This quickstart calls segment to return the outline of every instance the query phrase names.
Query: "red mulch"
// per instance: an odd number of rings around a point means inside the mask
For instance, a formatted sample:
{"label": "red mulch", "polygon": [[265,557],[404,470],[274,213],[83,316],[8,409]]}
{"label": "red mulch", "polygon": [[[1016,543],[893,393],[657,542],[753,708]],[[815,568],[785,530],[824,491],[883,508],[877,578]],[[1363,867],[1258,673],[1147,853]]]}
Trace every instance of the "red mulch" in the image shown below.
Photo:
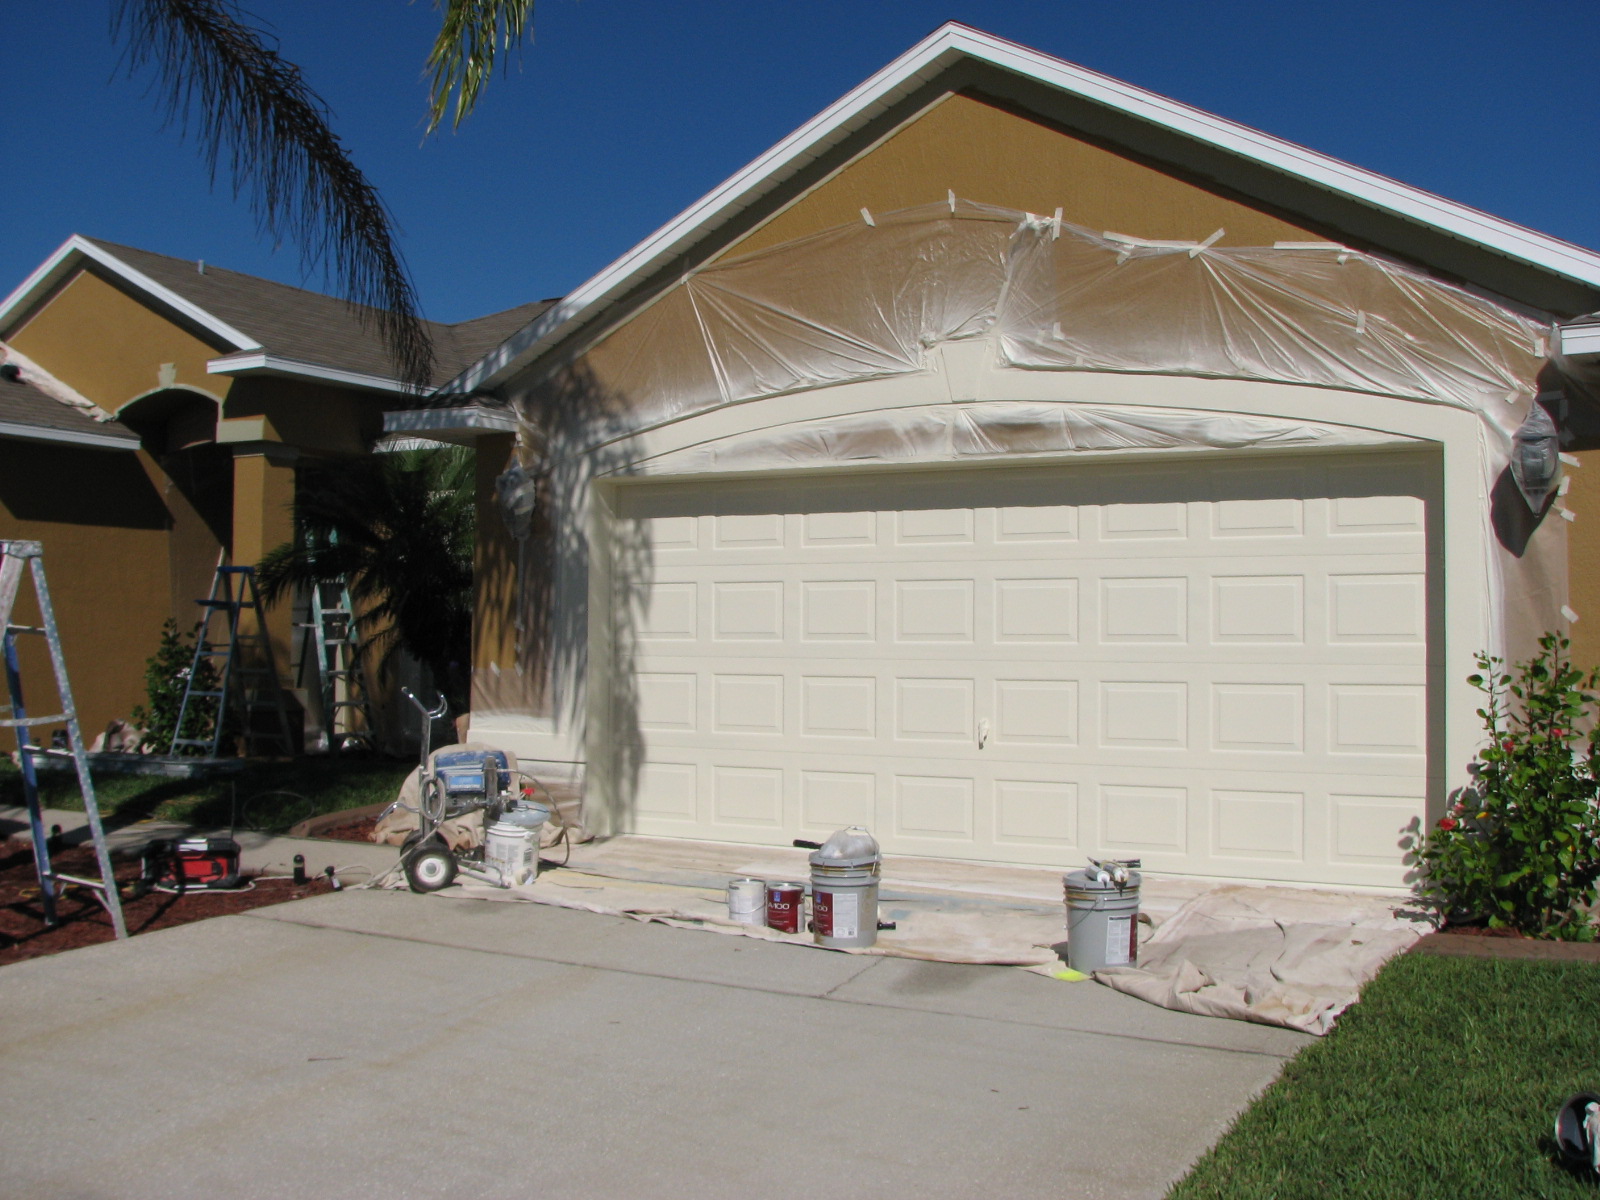
{"label": "red mulch", "polygon": [[[0,845],[0,965],[112,940],[114,936],[109,915],[89,890],[71,886],[57,901],[58,925],[46,928],[31,847],[26,840],[12,838]],[[123,892],[123,915],[130,935],[329,892],[328,880],[317,876],[302,887],[287,879],[256,879],[253,886],[231,891],[191,890],[182,895],[153,892],[137,900],[128,899],[126,887],[141,876],[140,861],[113,859],[113,869]],[[58,871],[88,879],[98,878],[98,869],[91,844],[62,850],[51,858]]]}
{"label": "red mulch", "polygon": [[368,817],[337,825],[318,829],[315,835],[318,838],[372,843],[371,835],[377,824],[377,817]]}

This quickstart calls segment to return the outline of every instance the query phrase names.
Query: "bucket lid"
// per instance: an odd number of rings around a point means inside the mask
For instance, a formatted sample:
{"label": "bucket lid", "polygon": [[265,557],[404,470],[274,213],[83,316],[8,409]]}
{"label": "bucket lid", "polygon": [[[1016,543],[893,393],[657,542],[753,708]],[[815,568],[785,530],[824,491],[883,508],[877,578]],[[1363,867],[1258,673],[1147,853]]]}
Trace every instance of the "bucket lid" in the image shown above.
{"label": "bucket lid", "polygon": [[1102,882],[1096,879],[1096,874],[1086,869],[1080,869],[1063,874],[1063,882],[1066,887],[1080,890],[1109,892],[1113,893],[1135,891],[1141,886],[1141,874],[1137,871],[1130,871],[1127,882],[1119,888],[1115,882],[1109,880]]}
{"label": "bucket lid", "polygon": [[502,837],[512,837],[523,838],[527,836],[529,831],[526,827],[503,821],[498,821],[490,826],[487,831],[487,835],[498,835]]}
{"label": "bucket lid", "polygon": [[837,867],[867,866],[879,862],[881,857],[879,844],[866,828],[859,826],[851,826],[836,832],[816,851],[810,855],[809,862],[814,865]]}

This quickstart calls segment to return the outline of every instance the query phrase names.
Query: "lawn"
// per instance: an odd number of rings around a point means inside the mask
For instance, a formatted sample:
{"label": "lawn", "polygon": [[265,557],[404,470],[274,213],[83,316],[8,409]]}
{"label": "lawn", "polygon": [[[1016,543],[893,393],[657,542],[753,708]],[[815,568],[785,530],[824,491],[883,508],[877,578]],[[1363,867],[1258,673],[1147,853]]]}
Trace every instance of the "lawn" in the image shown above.
{"label": "lawn", "polygon": [[1329,1036],[1303,1052],[1169,1195],[1169,1200],[1226,1197],[1230,1200],[1347,1200],[1417,1198],[1504,1200],[1509,1197],[1596,1197],[1598,1188],[1556,1164],[1552,1127],[1555,1110],[1572,1092],[1600,1090],[1600,965],[1403,955],[1386,967]]}
{"label": "lawn", "polygon": [[[189,822],[199,827],[254,829],[278,834],[307,817],[393,799],[414,762],[326,756],[282,762],[248,763],[238,773],[197,780],[113,774],[96,775],[95,786],[99,808],[110,824],[121,825],[148,818]],[[83,808],[75,774],[70,771],[40,772],[40,793],[43,806],[78,811]],[[0,805],[24,804],[20,771],[9,760],[0,760]]]}

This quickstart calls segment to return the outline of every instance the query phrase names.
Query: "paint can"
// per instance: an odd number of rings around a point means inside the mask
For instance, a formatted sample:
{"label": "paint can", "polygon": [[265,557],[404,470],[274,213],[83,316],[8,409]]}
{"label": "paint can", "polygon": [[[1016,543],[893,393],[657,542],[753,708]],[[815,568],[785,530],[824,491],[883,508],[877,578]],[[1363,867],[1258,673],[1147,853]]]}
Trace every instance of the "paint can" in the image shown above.
{"label": "paint can", "polygon": [[760,925],[765,923],[765,907],[766,885],[763,880],[747,877],[731,880],[727,885],[727,901],[729,918],[736,923],[750,925]]}
{"label": "paint can", "polygon": [[502,821],[490,826],[485,835],[484,848],[484,863],[500,872],[501,886],[509,887],[531,881],[537,874],[536,834],[528,828]]}
{"label": "paint can", "polygon": [[878,915],[877,906],[881,859],[878,843],[864,827],[854,826],[835,832],[810,858],[812,891],[812,931],[817,945],[834,948],[868,947],[876,944]]}
{"label": "paint can", "polygon": [[1079,870],[1063,875],[1068,935],[1068,966],[1086,975],[1104,967],[1136,966],[1138,953],[1137,936],[1141,875],[1136,871],[1127,872],[1127,882],[1120,886],[1112,880],[1098,878],[1098,872]]}
{"label": "paint can", "polygon": [[774,881],[766,884],[766,924],[771,928],[780,932],[795,934],[802,932],[805,922],[804,884],[793,882]]}

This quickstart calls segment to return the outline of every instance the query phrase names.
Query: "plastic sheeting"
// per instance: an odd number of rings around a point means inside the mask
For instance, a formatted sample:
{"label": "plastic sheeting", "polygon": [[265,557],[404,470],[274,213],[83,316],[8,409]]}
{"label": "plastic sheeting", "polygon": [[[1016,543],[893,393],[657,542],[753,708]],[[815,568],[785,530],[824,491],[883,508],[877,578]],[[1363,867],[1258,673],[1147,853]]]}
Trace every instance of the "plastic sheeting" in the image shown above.
{"label": "plastic sheeting", "polygon": [[1007,209],[954,200],[890,214],[700,268],[588,350],[578,364],[587,384],[623,401],[638,429],[737,402],[823,386],[923,371],[929,347],[988,335],[996,340],[1001,364],[1027,369],[1120,371],[1261,380],[1352,389],[1488,411],[1508,436],[1522,418],[1509,419],[1511,406],[1532,400],[1548,350],[1549,324],[1391,261],[1337,246],[1241,248],[1137,241]]}
{"label": "plastic sheeting", "polygon": [[980,404],[913,407],[798,422],[742,437],[728,438],[651,461],[682,472],[744,470],[791,467],[816,462],[863,463],[937,459],[950,460],[1063,452],[1193,448],[1330,447],[1370,444],[1375,438],[1358,429],[1311,422],[1294,422],[1241,414],[1153,408],[1008,402],[988,402]]}
{"label": "plastic sheeting", "polygon": [[1546,383],[1567,388],[1556,406],[1591,402],[1550,356],[1552,321],[1393,261],[1328,243],[1246,247],[1147,241],[951,197],[947,203],[897,211],[698,268],[594,339],[516,381],[510,394],[523,418],[523,454],[542,456],[557,526],[593,478],[636,473],[639,433],[748,401],[874,379],[933,373],[933,347],[987,338],[991,363],[1027,372],[1114,372],[1274,382],[1330,389],[1326,415],[1313,422],[1080,403],[1024,404],[999,396],[981,403],[896,407],[799,425],[785,423],[779,407],[762,416],[768,427],[673,455],[673,470],[755,469],[848,462],[945,461],[1076,450],[1255,448],[1360,444],[1360,436],[1341,426],[1342,390],[1470,411],[1479,418],[1481,481],[1477,517],[1490,553],[1486,627],[1464,635],[1494,653],[1525,657],[1541,632],[1561,624],[1566,595],[1564,523],[1530,513],[1520,496],[1501,494],[1514,436]]}

